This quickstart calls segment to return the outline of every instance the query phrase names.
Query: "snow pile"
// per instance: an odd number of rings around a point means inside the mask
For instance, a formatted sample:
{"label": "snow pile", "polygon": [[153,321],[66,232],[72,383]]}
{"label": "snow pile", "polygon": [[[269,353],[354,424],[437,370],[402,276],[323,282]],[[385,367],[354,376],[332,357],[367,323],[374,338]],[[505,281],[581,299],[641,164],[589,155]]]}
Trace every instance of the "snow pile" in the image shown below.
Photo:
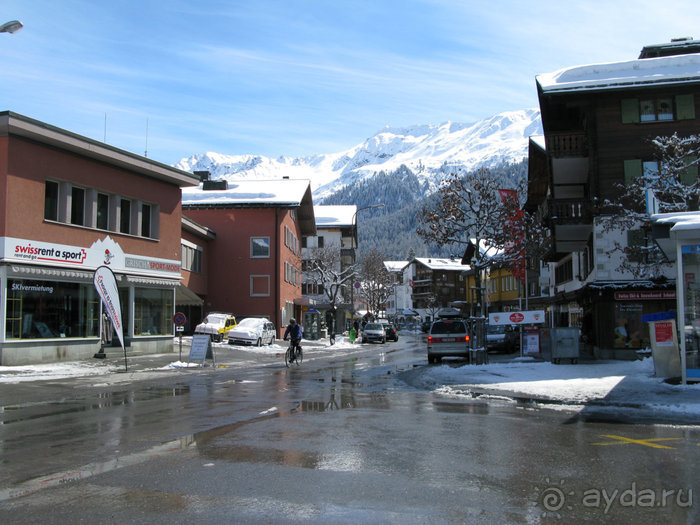
{"label": "snow pile", "polygon": [[52,380],[83,376],[97,376],[109,374],[114,372],[119,368],[108,363],[96,362],[70,362],[66,363],[59,363],[41,364],[21,366],[0,366],[0,383],[17,383],[41,380]]}

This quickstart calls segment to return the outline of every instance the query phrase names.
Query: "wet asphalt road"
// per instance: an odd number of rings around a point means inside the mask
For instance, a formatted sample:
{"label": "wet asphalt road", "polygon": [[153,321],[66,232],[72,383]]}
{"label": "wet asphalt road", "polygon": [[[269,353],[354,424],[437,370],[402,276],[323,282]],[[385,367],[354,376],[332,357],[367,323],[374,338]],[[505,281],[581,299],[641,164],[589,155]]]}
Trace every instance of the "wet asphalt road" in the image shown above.
{"label": "wet asphalt road", "polygon": [[226,361],[229,367],[157,376],[145,381],[101,383],[102,379],[67,380],[17,387],[25,402],[4,404],[0,428],[0,520],[4,523],[447,523],[559,523],[563,520],[596,523],[698,523],[700,490],[696,473],[700,448],[700,428],[628,422],[624,417],[605,421],[509,400],[452,399],[411,386],[428,365],[418,338],[402,337],[399,343],[363,346],[351,354],[310,348],[301,367],[286,369],[281,361],[249,354]]}

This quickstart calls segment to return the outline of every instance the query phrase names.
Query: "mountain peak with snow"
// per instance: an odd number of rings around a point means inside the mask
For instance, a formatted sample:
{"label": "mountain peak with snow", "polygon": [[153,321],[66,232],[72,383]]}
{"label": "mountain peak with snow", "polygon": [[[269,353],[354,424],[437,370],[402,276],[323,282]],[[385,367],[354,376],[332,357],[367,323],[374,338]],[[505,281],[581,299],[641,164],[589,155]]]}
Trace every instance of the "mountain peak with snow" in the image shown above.
{"label": "mountain peak with snow", "polygon": [[310,180],[314,198],[320,200],[347,186],[381,172],[390,173],[404,166],[414,172],[419,179],[434,187],[445,174],[445,165],[466,171],[508,163],[517,163],[527,157],[528,137],[542,133],[539,110],[528,109],[501,113],[490,118],[469,124],[448,121],[437,125],[420,125],[398,128],[386,127],[361,143],[345,151],[332,154],[321,154],[305,157],[280,157],[276,159],[253,155],[231,155],[209,152],[180,160],[174,167],[187,171],[209,170],[212,179],[280,179],[284,177]]}

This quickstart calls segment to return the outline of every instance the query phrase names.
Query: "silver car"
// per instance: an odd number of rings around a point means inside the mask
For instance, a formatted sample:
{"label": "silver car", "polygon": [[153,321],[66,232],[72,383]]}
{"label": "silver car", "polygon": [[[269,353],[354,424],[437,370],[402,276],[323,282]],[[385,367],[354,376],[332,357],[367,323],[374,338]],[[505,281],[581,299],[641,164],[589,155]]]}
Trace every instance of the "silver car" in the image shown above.
{"label": "silver car", "polygon": [[427,347],[428,363],[440,362],[442,357],[453,356],[467,358],[469,357],[469,342],[470,338],[465,321],[461,319],[444,319],[433,322],[428,332],[427,339]]}
{"label": "silver car", "polygon": [[367,323],[364,328],[362,334],[362,343],[373,342],[386,343],[386,335],[383,324],[378,323]]}
{"label": "silver car", "polygon": [[274,340],[276,335],[274,324],[268,320],[263,318],[251,318],[242,319],[236,327],[229,331],[228,336],[228,343],[234,345],[253,345],[258,346],[271,344]]}

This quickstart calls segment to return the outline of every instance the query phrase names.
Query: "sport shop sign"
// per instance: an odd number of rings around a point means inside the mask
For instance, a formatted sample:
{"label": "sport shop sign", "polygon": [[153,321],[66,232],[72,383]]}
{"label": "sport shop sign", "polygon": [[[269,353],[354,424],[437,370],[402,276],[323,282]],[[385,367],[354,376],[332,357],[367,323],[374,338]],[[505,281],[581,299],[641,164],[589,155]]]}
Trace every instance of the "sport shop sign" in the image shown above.
{"label": "sport shop sign", "polygon": [[30,240],[7,237],[0,238],[0,260],[7,262],[19,262],[76,268],[94,269],[104,265],[109,267],[114,271],[128,272],[133,271],[144,274],[172,277],[180,277],[181,262],[176,260],[160,259],[129,254],[125,254],[119,245],[108,236],[94,243],[89,248]]}

